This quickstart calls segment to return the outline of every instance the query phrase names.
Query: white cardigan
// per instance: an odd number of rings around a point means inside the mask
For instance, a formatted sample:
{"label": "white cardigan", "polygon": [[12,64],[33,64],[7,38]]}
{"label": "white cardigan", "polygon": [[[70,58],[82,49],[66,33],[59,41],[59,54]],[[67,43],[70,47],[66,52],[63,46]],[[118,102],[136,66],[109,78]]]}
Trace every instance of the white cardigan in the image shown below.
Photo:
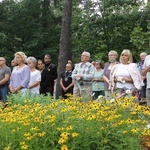
{"label": "white cardigan", "polygon": [[[134,63],[129,63],[127,68],[129,73],[130,74],[133,81],[133,83],[136,89],[139,90],[141,89],[142,82],[142,78],[140,73],[138,69],[136,64]],[[116,64],[112,69],[110,73],[110,84],[109,88],[113,93],[115,89],[115,87],[114,76],[118,68],[118,67],[121,63],[120,64]]]}

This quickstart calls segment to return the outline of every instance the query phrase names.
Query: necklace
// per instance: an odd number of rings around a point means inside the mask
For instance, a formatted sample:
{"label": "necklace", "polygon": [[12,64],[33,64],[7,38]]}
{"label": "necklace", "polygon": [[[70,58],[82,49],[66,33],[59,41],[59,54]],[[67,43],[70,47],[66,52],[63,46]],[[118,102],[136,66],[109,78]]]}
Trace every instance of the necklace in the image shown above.
{"label": "necklace", "polygon": [[67,76],[67,72],[65,72],[65,79],[64,77],[65,82],[67,82],[69,77],[71,77],[71,73],[73,72],[70,72]]}
{"label": "necklace", "polygon": [[47,68],[48,71],[52,70],[50,68],[51,64],[51,62],[50,64]]}

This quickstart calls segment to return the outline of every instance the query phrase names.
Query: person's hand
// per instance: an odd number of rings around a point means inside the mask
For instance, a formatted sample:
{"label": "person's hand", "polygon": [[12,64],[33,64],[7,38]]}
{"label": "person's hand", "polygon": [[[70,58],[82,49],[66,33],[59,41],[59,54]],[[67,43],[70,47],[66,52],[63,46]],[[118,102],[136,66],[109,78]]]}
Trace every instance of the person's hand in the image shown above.
{"label": "person's hand", "polygon": [[18,89],[14,89],[13,92],[13,93],[17,94],[19,90]]}
{"label": "person's hand", "polygon": [[76,76],[76,80],[80,80],[82,76],[81,74],[77,74]]}
{"label": "person's hand", "polygon": [[65,92],[69,89],[66,87],[64,87],[63,90]]}
{"label": "person's hand", "polygon": [[150,71],[150,65],[149,65],[146,67],[147,71]]}

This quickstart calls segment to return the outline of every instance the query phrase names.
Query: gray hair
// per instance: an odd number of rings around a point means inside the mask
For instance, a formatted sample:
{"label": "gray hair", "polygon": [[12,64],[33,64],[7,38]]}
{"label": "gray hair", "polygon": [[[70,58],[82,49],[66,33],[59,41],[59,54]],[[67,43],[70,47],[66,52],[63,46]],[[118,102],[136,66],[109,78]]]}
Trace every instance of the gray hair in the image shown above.
{"label": "gray hair", "polygon": [[86,51],[83,52],[83,53],[90,58],[90,53]]}
{"label": "gray hair", "polygon": [[113,53],[116,57],[117,58],[118,57],[118,53],[114,50],[110,50],[108,54]]}
{"label": "gray hair", "polygon": [[143,52],[139,54],[141,55],[139,56],[145,55],[143,56],[147,56],[147,53]]}
{"label": "gray hair", "polygon": [[34,65],[35,67],[37,63],[37,61],[35,57],[28,57],[27,60],[27,64],[30,60]]}

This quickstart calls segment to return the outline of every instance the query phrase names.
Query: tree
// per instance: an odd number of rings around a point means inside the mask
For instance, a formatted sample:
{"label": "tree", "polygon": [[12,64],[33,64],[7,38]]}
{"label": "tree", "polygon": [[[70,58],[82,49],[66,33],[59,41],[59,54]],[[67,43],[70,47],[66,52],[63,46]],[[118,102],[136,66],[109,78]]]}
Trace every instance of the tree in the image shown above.
{"label": "tree", "polygon": [[71,23],[72,7],[72,0],[64,0],[63,8],[62,23],[61,29],[60,46],[59,52],[58,65],[58,75],[56,89],[56,97],[57,99],[60,95],[61,97],[61,88],[59,83],[60,81],[60,76],[61,72],[65,70],[65,67],[67,62],[69,58],[70,52],[70,46],[71,30]]}

